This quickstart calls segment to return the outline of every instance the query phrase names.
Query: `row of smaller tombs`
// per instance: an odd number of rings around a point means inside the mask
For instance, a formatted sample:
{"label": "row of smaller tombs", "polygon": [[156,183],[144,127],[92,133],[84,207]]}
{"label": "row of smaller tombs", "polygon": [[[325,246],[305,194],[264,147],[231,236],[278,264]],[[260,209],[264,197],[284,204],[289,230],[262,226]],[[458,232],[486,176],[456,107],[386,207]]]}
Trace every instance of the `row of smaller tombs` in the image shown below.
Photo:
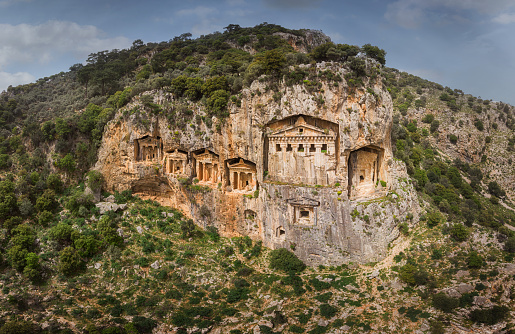
{"label": "row of smaller tombs", "polygon": [[193,152],[189,155],[187,152],[176,149],[172,151],[164,153],[164,167],[165,173],[175,176],[181,176],[186,177],[191,176],[197,178],[200,184],[210,186],[217,186],[225,181],[226,185],[230,187],[231,190],[249,192],[257,189],[256,168],[255,164],[240,158],[226,160],[223,169],[218,155],[206,149],[202,151]]}

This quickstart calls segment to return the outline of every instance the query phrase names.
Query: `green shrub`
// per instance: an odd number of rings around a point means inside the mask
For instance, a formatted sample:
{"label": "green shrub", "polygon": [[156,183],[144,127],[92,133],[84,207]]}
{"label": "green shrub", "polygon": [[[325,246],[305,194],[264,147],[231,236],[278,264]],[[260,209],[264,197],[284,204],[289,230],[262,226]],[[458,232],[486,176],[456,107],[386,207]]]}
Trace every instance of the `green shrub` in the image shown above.
{"label": "green shrub", "polygon": [[35,324],[29,322],[23,321],[11,321],[4,323],[0,328],[0,334],[19,334],[36,333],[40,333],[41,329]]}
{"label": "green shrub", "polygon": [[58,267],[59,271],[66,275],[71,275],[77,272],[81,267],[81,261],[79,253],[72,247],[67,247],[59,253],[59,260]]}
{"label": "green shrub", "polygon": [[460,299],[447,296],[445,293],[441,292],[432,296],[432,303],[434,307],[447,313],[449,313],[459,306],[459,300]]}
{"label": "green shrub", "polygon": [[455,240],[459,242],[462,242],[468,239],[469,234],[469,230],[462,224],[458,223],[456,223],[452,225],[450,233],[451,237]]}
{"label": "green shrub", "polygon": [[281,248],[276,250],[272,250],[269,257],[270,263],[270,268],[273,269],[280,270],[286,272],[294,272],[298,273],[303,271],[307,266],[293,253],[284,248]]}
{"label": "green shrub", "polygon": [[478,268],[482,267],[483,263],[483,259],[482,258],[476,251],[473,251],[469,253],[467,259],[467,265],[471,268]]}
{"label": "green shrub", "polygon": [[495,305],[491,308],[487,309],[477,309],[470,312],[469,316],[472,321],[478,323],[483,323],[488,325],[492,325],[497,323],[505,319],[509,314],[510,309],[508,307]]}
{"label": "green shrub", "polygon": [[336,314],[338,311],[338,309],[326,303],[320,305],[320,315],[324,317],[325,318],[331,318],[336,315]]}

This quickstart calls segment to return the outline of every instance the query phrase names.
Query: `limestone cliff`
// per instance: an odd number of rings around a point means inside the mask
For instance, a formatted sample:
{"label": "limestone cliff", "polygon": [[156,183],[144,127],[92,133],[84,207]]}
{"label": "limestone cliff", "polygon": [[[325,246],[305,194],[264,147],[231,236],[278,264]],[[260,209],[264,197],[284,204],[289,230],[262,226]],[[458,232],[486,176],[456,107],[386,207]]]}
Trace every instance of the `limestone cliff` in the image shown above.
{"label": "limestone cliff", "polygon": [[[215,225],[224,236],[248,235],[272,248],[289,247],[308,264],[335,264],[352,261],[365,262],[378,260],[385,256],[389,243],[399,236],[398,223],[408,219],[410,224],[418,221],[418,200],[403,166],[392,158],[390,143],[390,131],[392,123],[392,101],[380,78],[366,79],[363,87],[354,87],[344,80],[337,83],[325,79],[315,88],[309,83],[288,86],[284,81],[271,90],[266,81],[257,80],[229,105],[230,117],[224,120],[213,119],[209,122],[192,122],[186,127],[177,130],[164,115],[185,102],[198,121],[206,115],[203,105],[175,99],[172,94],[153,90],[154,102],[163,108],[163,114],[144,113],[145,108],[137,100],[122,109],[106,127],[96,167],[105,177],[109,191],[130,189],[182,210],[202,226]],[[321,72],[328,71],[343,78],[348,70],[340,64],[318,63],[314,69],[307,65],[306,70]]]}

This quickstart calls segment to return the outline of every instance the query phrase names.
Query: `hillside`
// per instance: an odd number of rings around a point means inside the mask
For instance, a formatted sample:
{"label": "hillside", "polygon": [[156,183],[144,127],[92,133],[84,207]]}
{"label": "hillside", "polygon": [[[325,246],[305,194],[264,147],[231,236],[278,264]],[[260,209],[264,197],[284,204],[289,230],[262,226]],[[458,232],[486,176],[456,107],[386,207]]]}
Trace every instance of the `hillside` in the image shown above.
{"label": "hillside", "polygon": [[515,142],[514,108],[508,104],[481,99],[384,66],[386,51],[369,44],[358,46],[332,43],[321,31],[289,29],[266,23],[248,29],[231,24],[223,31],[193,39],[187,33],[160,44],[135,41],[130,49],[92,53],[85,65],[74,65],[67,71],[25,86],[11,87],[0,96],[0,221],[2,225],[0,240],[0,333],[36,332],[61,333],[387,333],[493,333],[513,331],[515,234],[513,146]]}

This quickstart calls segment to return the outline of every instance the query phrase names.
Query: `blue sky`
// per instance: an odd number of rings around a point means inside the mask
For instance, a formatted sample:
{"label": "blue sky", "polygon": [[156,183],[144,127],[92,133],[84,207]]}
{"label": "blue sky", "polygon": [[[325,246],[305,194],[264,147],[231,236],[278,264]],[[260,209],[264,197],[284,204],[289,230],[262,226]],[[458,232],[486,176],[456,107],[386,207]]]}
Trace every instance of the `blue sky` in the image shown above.
{"label": "blue sky", "polygon": [[232,23],[247,27],[267,22],[294,29],[307,28],[321,30],[338,43],[361,45],[369,43],[387,50],[387,65],[483,98],[515,104],[515,0],[363,0],[359,1],[333,0],[228,0],[216,1],[190,0],[146,1],[92,0],[86,1],[64,0],[0,0],[0,91],[11,85],[26,83],[67,70],[73,64],[85,61],[90,53],[106,50],[128,48],[136,38],[148,42],[166,41],[185,32],[191,32],[195,37],[217,31]]}

